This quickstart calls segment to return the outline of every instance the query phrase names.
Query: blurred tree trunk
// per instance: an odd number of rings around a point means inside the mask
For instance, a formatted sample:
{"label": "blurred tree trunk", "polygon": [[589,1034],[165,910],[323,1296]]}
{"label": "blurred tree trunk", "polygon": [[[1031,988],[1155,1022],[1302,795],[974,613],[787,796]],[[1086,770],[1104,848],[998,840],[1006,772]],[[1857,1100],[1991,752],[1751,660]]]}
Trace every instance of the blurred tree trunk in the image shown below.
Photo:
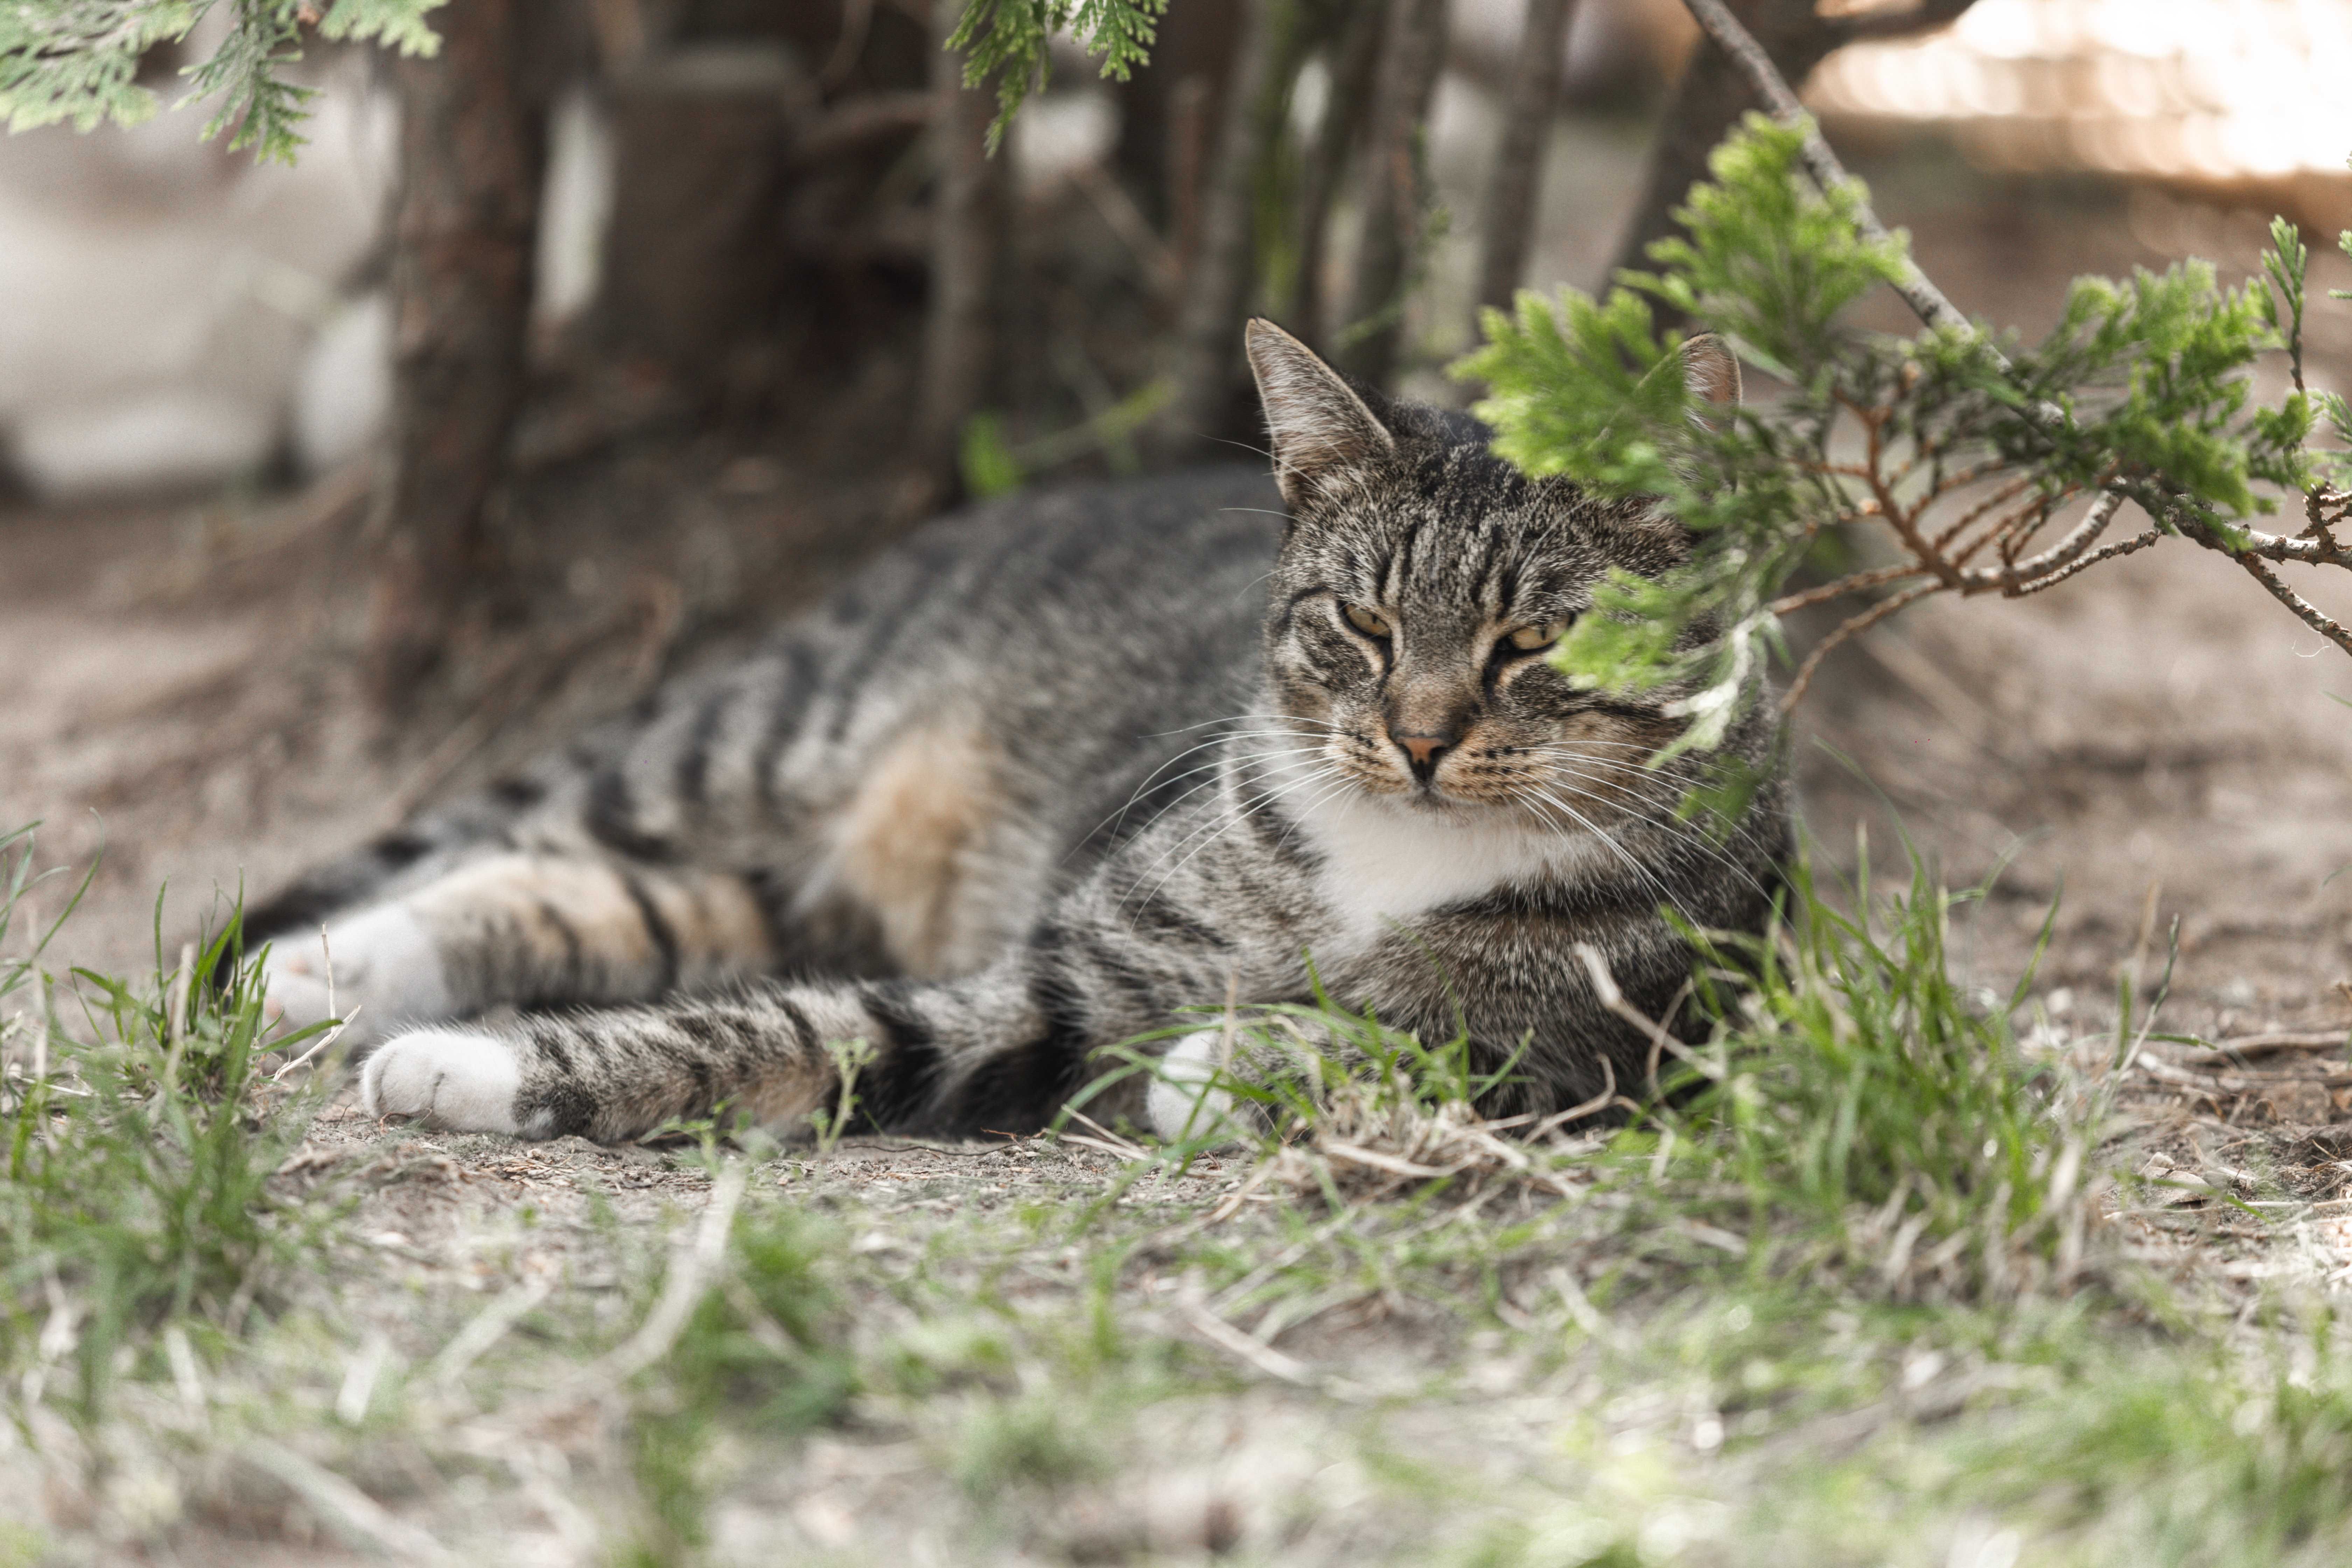
{"label": "blurred tree trunk", "polygon": [[1479,308],[1507,308],[1524,275],[1537,225],[1544,157],[1550,142],[1560,85],[1567,31],[1577,0],[1528,0],[1524,32],[1503,109],[1503,130],[1483,205],[1480,229],[1481,248],[1472,321],[1474,341],[1478,337],[1476,316]]}
{"label": "blurred tree trunk", "polygon": [[998,351],[995,316],[1010,216],[1010,146],[990,157],[985,138],[998,104],[993,89],[962,86],[962,57],[942,47],[962,15],[965,0],[934,0],[935,34],[940,48],[932,64],[935,105],[930,132],[936,163],[928,304],[915,434],[929,495],[910,498],[909,510],[921,510],[954,493],[960,441],[966,424],[991,394]]}
{"label": "blurred tree trunk", "polygon": [[[1710,39],[1696,49],[1670,99],[1651,152],[1641,198],[1617,247],[1612,268],[1649,267],[1648,245],[1676,231],[1673,210],[1684,204],[1690,186],[1706,176],[1707,156],[1745,114],[1761,107],[1750,85],[1728,56]],[[1792,86],[1799,88],[1825,57],[1849,43],[1916,35],[1945,26],[1967,11],[1974,0],[1923,0],[1910,10],[1845,16],[1821,16],[1814,0],[1727,0]]]}
{"label": "blurred tree trunk", "polygon": [[435,15],[443,45],[436,58],[396,58],[389,64],[402,109],[402,173],[394,226],[392,277],[396,315],[391,475],[379,499],[366,669],[373,695],[388,712],[404,710],[442,659],[459,606],[496,574],[484,531],[484,506],[499,480],[524,388],[535,241],[545,154],[546,108],[533,0],[465,0]]}
{"label": "blurred tree trunk", "polygon": [[1257,273],[1256,222],[1260,175],[1282,129],[1286,89],[1304,55],[1307,34],[1297,0],[1244,0],[1235,57],[1226,78],[1223,118],[1204,191],[1198,255],[1188,272],[1173,359],[1177,388],[1171,429],[1180,442],[1225,436],[1236,427],[1236,395],[1243,383],[1242,331]]}
{"label": "blurred tree trunk", "polygon": [[1367,141],[1364,224],[1347,312],[1334,337],[1341,368],[1362,382],[1383,385],[1393,369],[1402,331],[1403,307],[1422,243],[1426,204],[1424,140],[1428,110],[1444,56],[1448,0],[1397,0],[1391,11]]}
{"label": "blurred tree trunk", "polygon": [[1224,82],[1235,58],[1236,41],[1243,25],[1244,0],[1179,0],[1159,22],[1150,63],[1117,88],[1121,121],[1112,163],[1141,211],[1174,240],[1173,227],[1186,204],[1198,200],[1201,170],[1212,153],[1215,128],[1223,122]]}
{"label": "blurred tree trunk", "polygon": [[1288,326],[1318,353],[1329,353],[1324,293],[1331,210],[1369,109],[1380,63],[1391,0],[1343,0],[1347,16],[1331,50],[1329,92],[1314,142],[1306,153],[1299,183],[1297,287]]}

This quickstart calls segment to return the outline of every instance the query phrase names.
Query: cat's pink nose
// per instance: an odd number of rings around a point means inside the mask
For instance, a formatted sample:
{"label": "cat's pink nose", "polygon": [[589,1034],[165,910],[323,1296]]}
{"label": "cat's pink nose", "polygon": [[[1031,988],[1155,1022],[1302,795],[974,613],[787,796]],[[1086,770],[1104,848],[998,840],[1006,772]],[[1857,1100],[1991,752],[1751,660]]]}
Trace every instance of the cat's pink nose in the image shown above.
{"label": "cat's pink nose", "polygon": [[1457,737],[1449,734],[1440,735],[1396,735],[1391,738],[1406,752],[1416,771],[1425,770],[1433,766],[1438,755],[1454,744]]}

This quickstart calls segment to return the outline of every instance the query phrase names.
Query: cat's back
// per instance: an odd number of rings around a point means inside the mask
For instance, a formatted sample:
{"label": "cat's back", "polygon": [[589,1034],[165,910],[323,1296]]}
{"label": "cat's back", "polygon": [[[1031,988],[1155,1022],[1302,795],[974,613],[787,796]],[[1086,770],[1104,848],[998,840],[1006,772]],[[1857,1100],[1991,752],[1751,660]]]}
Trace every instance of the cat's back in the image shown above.
{"label": "cat's back", "polygon": [[864,627],[880,648],[915,642],[941,650],[989,650],[1019,659],[1085,647],[1097,659],[1164,658],[1169,636],[1197,627],[1215,640],[1236,626],[1254,637],[1263,612],[1263,580],[1275,557],[1283,528],[1280,497],[1269,478],[1234,466],[1027,492],[940,518],[923,526],[855,577],[820,613],[836,626]]}
{"label": "cat's back", "polygon": [[980,726],[1021,772],[1042,767],[1066,791],[1111,763],[1150,751],[1138,742],[1234,711],[1255,682],[1267,576],[1284,529],[1279,497],[1270,480],[1240,468],[1210,468],[1150,479],[1026,493],[934,521],[877,559],[812,614],[783,628],[773,655],[803,666],[813,700],[802,728],[804,742],[818,746],[899,730],[917,715]]}

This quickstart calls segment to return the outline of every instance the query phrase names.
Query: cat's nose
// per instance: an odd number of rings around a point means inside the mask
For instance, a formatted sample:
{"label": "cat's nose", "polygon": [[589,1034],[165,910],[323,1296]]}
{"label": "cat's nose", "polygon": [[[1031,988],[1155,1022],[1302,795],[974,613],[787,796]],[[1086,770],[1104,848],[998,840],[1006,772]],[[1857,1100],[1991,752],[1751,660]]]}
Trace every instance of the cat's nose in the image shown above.
{"label": "cat's nose", "polygon": [[1406,753],[1416,778],[1425,784],[1430,780],[1442,755],[1457,743],[1460,738],[1458,731],[1450,731],[1440,733],[1424,733],[1391,734],[1391,739]]}

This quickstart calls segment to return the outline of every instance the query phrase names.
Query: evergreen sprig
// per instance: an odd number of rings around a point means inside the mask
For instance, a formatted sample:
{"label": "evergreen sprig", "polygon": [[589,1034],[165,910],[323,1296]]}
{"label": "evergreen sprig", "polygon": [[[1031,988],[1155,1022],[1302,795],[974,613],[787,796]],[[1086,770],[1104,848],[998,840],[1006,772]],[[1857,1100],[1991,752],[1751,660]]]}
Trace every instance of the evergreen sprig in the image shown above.
{"label": "evergreen sprig", "polygon": [[299,132],[314,90],[286,80],[286,71],[301,59],[301,37],[306,28],[329,40],[371,40],[411,56],[435,54],[439,41],[425,17],[446,0],[328,0],[322,8],[317,0],[0,0],[0,116],[12,132],[65,121],[86,132],[104,120],[132,126],[154,115],[156,96],[136,80],[142,61],[151,48],[182,41],[215,5],[226,5],[230,26],[211,58],[182,68],[190,89],[180,102],[217,98],[218,106],[200,132],[205,140],[227,131],[231,150],[253,149],[257,159],[290,163],[304,140]]}
{"label": "evergreen sprig", "polygon": [[[1879,231],[1860,183],[1808,177],[1807,124],[1758,116],[1718,149],[1679,217],[1689,234],[1651,247],[1655,272],[1626,272],[1604,300],[1570,289],[1485,315],[1486,344],[1454,367],[1490,389],[1475,411],[1496,430],[1496,450],[1531,474],[1565,474],[1602,496],[1656,498],[1697,541],[1689,565],[1657,580],[1619,574],[1562,642],[1556,659],[1583,685],[1622,691],[1673,688],[1686,745],[1710,749],[1762,688],[1757,677],[1786,612],[1851,595],[1864,605],[1797,674],[1792,704],[1827,648],[1928,594],[2036,593],[2097,563],[2176,536],[2231,554],[2301,617],[2352,652],[2350,633],[2285,589],[2268,562],[2352,566],[2328,531],[2351,509],[2343,453],[2310,444],[2324,419],[2340,440],[2352,437],[2352,408],[2301,384],[2305,247],[2283,222],[2255,280],[2224,289],[2206,261],[2074,284],[2058,326],[2030,349],[1984,325],[1933,327],[1908,338],[1853,331],[1841,317],[1874,286],[1911,277],[1905,236]],[[1656,329],[1657,306],[1668,306],[1787,384],[1772,401],[1714,414],[1693,405],[1671,336]],[[1885,531],[1895,559],[1798,594],[1785,588],[1825,533],[1864,524]],[[2273,404],[2256,399],[2251,375],[2260,357],[2290,353],[2295,387]],[[2310,525],[2293,539],[2260,532],[2252,524],[2295,494]],[[2105,538],[2124,498],[2140,502],[2153,521],[2137,536]],[[2061,531],[2062,513],[2088,509]]]}
{"label": "evergreen sprig", "polygon": [[1077,38],[1088,54],[1102,57],[1101,76],[1126,82],[1137,67],[1148,64],[1160,17],[1165,15],[1169,0],[970,0],[947,46],[965,52],[964,81],[974,88],[995,79],[1000,108],[988,136],[992,153],[1028,95],[1044,85],[1050,69],[1049,43],[1057,32]]}

